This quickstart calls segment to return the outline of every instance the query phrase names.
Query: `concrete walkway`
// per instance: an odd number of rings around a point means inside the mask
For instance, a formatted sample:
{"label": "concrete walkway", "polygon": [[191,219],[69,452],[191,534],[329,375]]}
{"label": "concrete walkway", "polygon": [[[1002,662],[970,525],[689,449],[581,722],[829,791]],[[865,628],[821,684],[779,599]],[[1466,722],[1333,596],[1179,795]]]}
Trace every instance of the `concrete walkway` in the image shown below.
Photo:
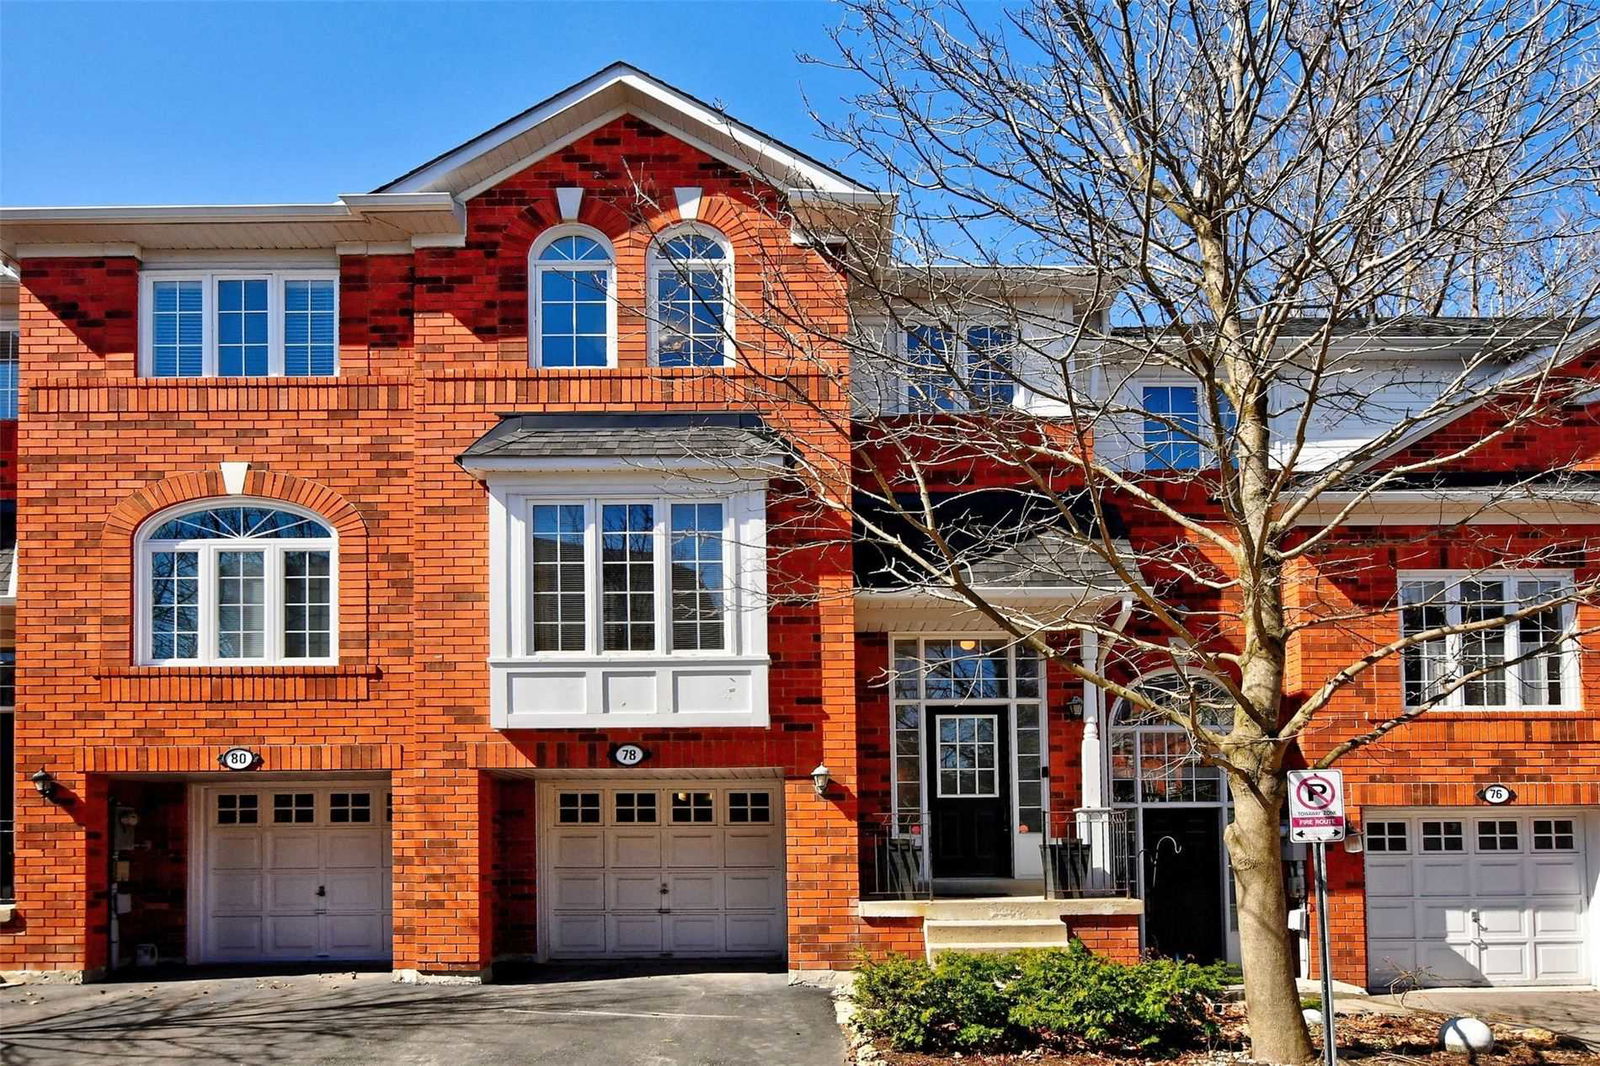
{"label": "concrete walkway", "polygon": [[541,969],[536,983],[474,986],[398,985],[386,973],[235,977],[85,985],[25,985],[0,988],[0,1062],[7,1066],[60,1066],[64,1064],[239,1064],[245,1066],[516,1066],[529,1062],[561,1066],[746,1066],[753,1063],[841,1066],[845,1049],[826,992],[788,986],[785,974],[754,970],[681,973],[635,967]]}
{"label": "concrete walkway", "polygon": [[[1492,989],[1430,989],[1409,993],[1403,998],[1406,1006],[1455,1015],[1471,1015],[1487,1021],[1545,1028],[1557,1033],[1578,1038],[1593,1047],[1600,1048],[1600,990],[1575,991]],[[1372,997],[1375,1002],[1396,1003],[1400,997],[1386,995]]]}

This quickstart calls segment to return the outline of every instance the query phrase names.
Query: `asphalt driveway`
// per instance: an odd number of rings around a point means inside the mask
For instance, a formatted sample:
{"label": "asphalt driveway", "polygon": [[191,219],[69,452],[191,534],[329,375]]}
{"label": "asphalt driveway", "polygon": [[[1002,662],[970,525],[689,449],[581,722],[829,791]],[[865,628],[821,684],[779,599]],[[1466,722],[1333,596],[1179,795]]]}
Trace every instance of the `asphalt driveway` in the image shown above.
{"label": "asphalt driveway", "polygon": [[243,1066],[335,1064],[342,1066],[517,1066],[548,1063],[557,1066],[841,1066],[844,1048],[826,992],[788,986],[785,974],[761,971],[669,972],[657,967],[548,968],[529,983],[474,986],[398,985],[386,973],[224,977],[73,986],[29,985],[0,988],[0,1062],[7,1066],[228,1063]]}

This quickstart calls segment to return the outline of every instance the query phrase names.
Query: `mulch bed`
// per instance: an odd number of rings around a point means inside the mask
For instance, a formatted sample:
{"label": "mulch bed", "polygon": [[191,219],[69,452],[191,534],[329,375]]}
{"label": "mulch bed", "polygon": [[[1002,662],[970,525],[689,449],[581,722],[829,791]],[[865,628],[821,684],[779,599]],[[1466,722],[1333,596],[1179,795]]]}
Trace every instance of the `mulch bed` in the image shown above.
{"label": "mulch bed", "polygon": [[[1018,1054],[928,1054],[897,1052],[879,1047],[885,1066],[950,1066],[957,1061],[966,1066],[1134,1066],[1151,1061],[1171,1066],[1216,1066],[1221,1062],[1242,1061],[1238,1056],[1246,1047],[1242,1005],[1228,1003],[1219,1010],[1220,1035],[1212,1047],[1164,1056],[1133,1054],[1109,1054],[1101,1051],[1040,1049]],[[1468,1057],[1439,1049],[1436,1034],[1447,1016],[1424,1011],[1413,1011],[1403,1015],[1367,1013],[1342,1014],[1336,1019],[1340,1060],[1361,1060],[1369,1066],[1464,1066]],[[1518,1026],[1492,1025],[1496,1040],[1495,1049],[1472,1060],[1479,1066],[1595,1066],[1600,1063],[1600,1052],[1565,1037],[1552,1047],[1534,1047],[1517,1037]]]}

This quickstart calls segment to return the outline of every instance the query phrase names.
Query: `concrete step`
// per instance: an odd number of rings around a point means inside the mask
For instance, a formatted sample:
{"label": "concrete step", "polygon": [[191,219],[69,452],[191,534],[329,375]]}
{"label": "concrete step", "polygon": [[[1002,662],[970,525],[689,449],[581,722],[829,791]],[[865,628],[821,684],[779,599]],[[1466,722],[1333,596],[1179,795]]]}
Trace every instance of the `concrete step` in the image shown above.
{"label": "concrete step", "polygon": [[924,912],[926,918],[931,921],[998,920],[1057,920],[1074,909],[1067,901],[1049,900],[1039,897],[989,897],[964,899],[937,899],[929,901]]}
{"label": "concrete step", "polygon": [[929,919],[924,922],[924,937],[927,944],[940,946],[971,943],[1024,946],[1065,946],[1068,940],[1066,926],[1060,919],[989,919],[956,921]]}

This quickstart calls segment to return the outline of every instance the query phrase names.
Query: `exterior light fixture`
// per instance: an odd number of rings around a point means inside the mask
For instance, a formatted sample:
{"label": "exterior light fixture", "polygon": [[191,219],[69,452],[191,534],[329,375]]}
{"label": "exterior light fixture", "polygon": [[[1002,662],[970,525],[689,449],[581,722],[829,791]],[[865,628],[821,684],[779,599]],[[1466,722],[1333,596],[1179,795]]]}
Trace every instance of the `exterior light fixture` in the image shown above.
{"label": "exterior light fixture", "polygon": [[831,782],[831,772],[825,764],[819,764],[810,774],[816,795],[822,797],[826,795]]}
{"label": "exterior light fixture", "polygon": [[1343,841],[1343,848],[1346,853],[1353,854],[1362,854],[1365,850],[1365,843],[1362,833],[1356,829],[1350,829]]}
{"label": "exterior light fixture", "polygon": [[58,782],[48,771],[42,767],[29,778],[39,795],[48,802],[62,806],[71,806],[75,799],[69,794],[61,794]]}
{"label": "exterior light fixture", "polygon": [[1082,696],[1073,696],[1066,701],[1066,708],[1069,718],[1082,718],[1085,706]]}
{"label": "exterior light fixture", "polygon": [[977,641],[972,639],[964,639],[957,642],[960,650],[971,651],[977,649]]}

